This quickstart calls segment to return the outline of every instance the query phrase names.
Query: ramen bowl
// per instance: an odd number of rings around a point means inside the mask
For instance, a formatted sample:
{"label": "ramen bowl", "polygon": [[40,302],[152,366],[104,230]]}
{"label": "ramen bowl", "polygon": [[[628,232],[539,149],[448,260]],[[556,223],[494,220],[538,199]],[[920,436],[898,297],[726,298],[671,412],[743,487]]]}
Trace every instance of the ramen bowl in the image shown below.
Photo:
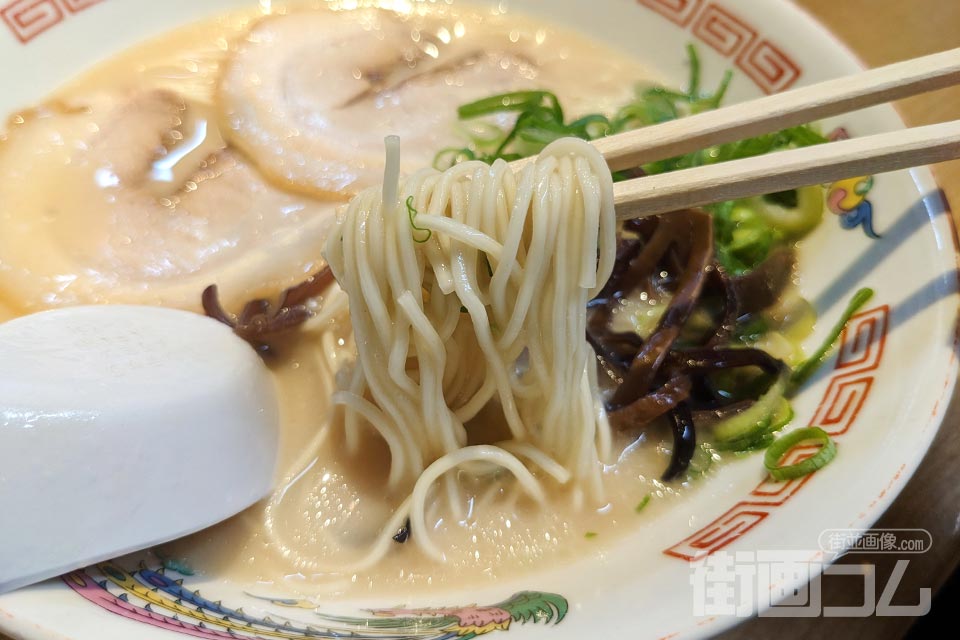
{"label": "ramen bowl", "polygon": [[[0,630],[15,637],[86,639],[116,637],[172,640],[177,634],[203,638],[450,638],[480,635],[566,639],[620,634],[643,638],[706,637],[734,624],[746,614],[772,607],[804,585],[854,539],[827,540],[824,532],[868,528],[893,500],[915,470],[940,425],[956,379],[957,295],[955,231],[946,205],[927,168],[838,182],[827,187],[828,219],[799,246],[799,287],[820,313],[808,347],[819,343],[840,315],[849,296],[860,287],[872,287],[877,294],[847,324],[835,354],[795,400],[796,424],[821,426],[837,442],[837,459],[815,474],[778,483],[768,478],[757,454],[723,464],[679,500],[640,515],[628,534],[570,562],[533,566],[516,576],[493,582],[465,574],[456,586],[397,598],[397,593],[331,598],[286,588],[288,575],[261,582],[239,582],[210,571],[198,574],[147,553],[106,562],[0,597]],[[695,43],[703,60],[703,77],[719,79],[726,68],[735,71],[727,102],[741,101],[854,72],[861,68],[854,56],[809,16],[790,3],[743,0],[595,0],[511,0],[497,4],[473,3],[508,17],[516,11],[581,33],[632,56],[670,87],[683,85],[687,76],[684,47]],[[3,0],[0,53],[8,63],[0,111],[7,113],[37,102],[94,63],[147,38],[218,13],[251,6],[265,13],[278,10],[269,1],[213,0],[207,2],[127,0]],[[780,565],[745,602],[718,601],[710,585],[736,585],[736,562],[753,563],[763,558]],[[822,126],[857,136],[904,127],[894,109],[884,105],[829,120]],[[163,474],[147,470],[131,487],[151,510],[176,511],[178,496],[168,491]],[[378,6],[408,12],[416,2],[382,0]],[[64,535],[70,536],[71,522],[62,522]],[[108,472],[109,458],[95,462]],[[798,459],[806,453],[802,448],[790,451]],[[343,8],[363,3],[337,2]]]}

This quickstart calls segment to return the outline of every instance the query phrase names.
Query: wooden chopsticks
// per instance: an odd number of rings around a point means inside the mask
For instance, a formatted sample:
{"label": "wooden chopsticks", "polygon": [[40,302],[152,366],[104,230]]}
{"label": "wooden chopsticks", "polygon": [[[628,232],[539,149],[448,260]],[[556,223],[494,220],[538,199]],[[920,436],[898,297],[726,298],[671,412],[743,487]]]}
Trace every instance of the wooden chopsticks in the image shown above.
{"label": "wooden chopsticks", "polygon": [[[825,144],[639,178],[614,184],[614,193],[618,218],[625,219],[832,181],[960,158],[960,121],[949,122]],[[592,141],[613,172],[766,133],[960,83],[960,48],[909,60],[672,121]]]}
{"label": "wooden chopsticks", "polygon": [[612,171],[627,169],[657,160],[678,156],[714,145],[737,141],[847,112],[946,87],[960,83],[960,48],[877,68],[799,88],[793,90],[596,140],[593,144],[605,158]]}
{"label": "wooden chopsticks", "polygon": [[790,150],[629,180],[614,184],[614,200],[618,219],[630,219],[690,207],[754,196],[853,177],[891,171],[960,158],[960,120]]}

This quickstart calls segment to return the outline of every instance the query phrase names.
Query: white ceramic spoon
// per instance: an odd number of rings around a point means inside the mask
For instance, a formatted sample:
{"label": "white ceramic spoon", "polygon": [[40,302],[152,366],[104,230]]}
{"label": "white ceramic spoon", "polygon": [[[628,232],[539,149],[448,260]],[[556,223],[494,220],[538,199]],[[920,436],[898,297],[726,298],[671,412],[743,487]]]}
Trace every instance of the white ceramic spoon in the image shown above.
{"label": "white ceramic spoon", "polygon": [[278,409],[272,378],[253,350],[221,323],[189,312],[154,307],[96,306],[47,311],[0,324],[0,515],[3,532],[0,547],[0,593],[86,565],[170,540],[206,527],[239,512],[265,496],[273,484],[278,445]]}

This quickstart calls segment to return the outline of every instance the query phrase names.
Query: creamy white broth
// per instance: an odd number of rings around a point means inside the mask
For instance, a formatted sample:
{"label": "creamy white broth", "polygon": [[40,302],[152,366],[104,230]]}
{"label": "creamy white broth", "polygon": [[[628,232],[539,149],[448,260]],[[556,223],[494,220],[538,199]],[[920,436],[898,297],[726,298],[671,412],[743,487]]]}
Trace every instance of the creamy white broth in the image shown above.
{"label": "creamy white broth", "polygon": [[[0,211],[0,227],[19,226],[17,242],[0,243],[0,317],[67,304],[137,302],[198,309],[201,289],[211,282],[226,284],[226,301],[234,305],[257,294],[276,293],[321,265],[321,241],[335,208],[352,194],[354,183],[340,191],[257,156],[257,145],[230,143],[237,140],[230,117],[218,123],[226,143],[215,140],[211,155],[192,154],[187,167],[172,167],[181,187],[166,194],[143,176],[157,165],[140,158],[136,178],[100,185],[85,132],[71,148],[54,145],[49,155],[25,154],[22,136],[69,137],[71,127],[108,129],[115,121],[116,110],[136,100],[160,102],[180,99],[187,107],[178,117],[187,122],[192,109],[216,108],[224,96],[218,79],[261,16],[259,12],[230,14],[184,28],[113,57],[62,89],[48,105],[14,118],[0,147],[0,200],[17,203]],[[604,469],[605,504],[575,505],[569,493],[546,480],[550,504],[536,506],[505,478],[462,485],[463,517],[435,510],[433,538],[447,556],[444,565],[425,559],[413,544],[395,544],[384,560],[361,572],[337,570],[361,555],[405,496],[383,491],[389,460],[384,444],[371,435],[358,457],[345,452],[338,416],[330,407],[331,380],[320,355],[332,347],[347,365],[352,357],[348,325],[333,322],[314,326],[281,345],[270,363],[281,399],[283,428],[281,461],[282,495],[206,531],[164,547],[198,572],[217,578],[283,583],[283,588],[314,594],[406,593],[470,581],[492,581],[565,560],[601,552],[610,541],[676,500],[684,485],[665,486],[657,480],[669,459],[667,431],[621,434],[614,450],[624,452]],[[505,74],[479,72],[477,63],[441,71],[443,90],[431,92],[428,84],[405,85],[430,125],[409,125],[410,113],[389,97],[331,121],[348,128],[379,114],[361,148],[391,132],[401,135],[410,167],[429,162],[441,147],[465,144],[457,130],[456,107],[466,101],[510,89],[537,88],[553,90],[572,113],[609,112],[628,99],[634,87],[623,78],[649,79],[644,65],[577,34],[512,15],[503,16],[457,7],[422,7],[426,13],[395,18],[414,44],[426,41],[425,34],[455,43],[429,63],[475,51],[486,52],[482,64],[501,65]],[[350,178],[367,179],[380,169],[368,160]],[[479,419],[496,432],[499,412],[492,406]],[[261,211],[239,219],[229,214],[253,201]],[[65,106],[81,106],[80,120],[70,121]],[[51,118],[39,132],[27,128],[38,117]],[[337,81],[363,80],[351,71]],[[638,513],[636,508],[649,494],[651,502]]]}
{"label": "creamy white broth", "polygon": [[[312,331],[281,349],[283,355],[272,367],[280,390],[284,433],[282,467],[288,471],[279,506],[259,505],[233,519],[185,539],[164,546],[165,553],[212,577],[271,583],[304,595],[350,595],[429,592],[431,588],[490,582],[522,574],[563,561],[603,553],[607,545],[682,497],[688,483],[662,484],[658,479],[669,460],[668,433],[664,427],[620,435],[613,449],[622,453],[604,469],[605,502],[577,507],[568,491],[543,478],[551,501],[538,506],[514,486],[506,473],[498,482],[462,484],[464,517],[459,520],[439,507],[432,515],[434,542],[443,549],[448,562],[440,564],[424,558],[414,544],[396,544],[376,566],[364,571],[336,571],[363,556],[397,505],[407,496],[402,493],[391,495],[384,490],[389,461],[385,445],[376,437],[366,439],[360,456],[349,456],[344,447],[337,415],[332,415],[327,396],[318,392],[317,378],[324,378],[314,351],[320,348]],[[303,455],[320,430],[326,430],[315,456]],[[477,418],[495,422],[502,419],[494,407]],[[650,501],[638,512],[647,495]]]}
{"label": "creamy white broth", "polygon": [[[225,15],[169,34],[111,58],[62,89],[46,105],[12,116],[0,145],[0,201],[11,203],[0,212],[0,225],[17,231],[0,238],[0,299],[23,311],[88,302],[139,302],[196,308],[191,291],[203,282],[221,281],[221,290],[232,302],[247,299],[259,288],[272,289],[295,282],[314,268],[320,239],[336,205],[353,191],[336,193],[282,179],[265,158],[243,157],[250,144],[225,150],[226,161],[196,170],[207,181],[186,180],[186,188],[159,203],[134,179],[116,187],[101,170],[105,165],[142,160],[153,152],[151,145],[93,164],[85,147],[104,137],[128,104],[167,90],[190,105],[215,105],[222,97],[224,83],[217,83],[251,26],[284,18],[250,12]],[[456,127],[456,107],[466,101],[510,89],[541,87],[553,89],[572,112],[609,111],[626,100],[633,87],[622,78],[648,78],[645,67],[578,35],[522,19],[453,8],[423,7],[427,14],[381,19],[395,39],[399,27],[422,44],[442,32],[451,45],[442,47],[436,59],[417,60],[402,73],[416,73],[418,64],[433,64],[426,73],[436,84],[397,80],[406,102],[390,92],[338,113],[324,126],[343,125],[365,130],[365,140],[339,140],[339,156],[349,165],[354,154],[365,154],[363,174],[368,183],[378,175],[383,135],[396,132],[403,137],[407,171],[429,164],[440,148],[465,144]],[[311,234],[311,242],[288,236],[276,245],[289,255],[283,260],[247,260],[272,243],[256,237],[276,233],[278,227],[290,236]],[[492,52],[481,61],[438,74],[434,70],[447,53],[455,60],[483,51]],[[239,228],[230,226],[237,211],[223,212],[219,208],[250,209],[247,196],[267,202],[255,212],[248,210]],[[361,70],[353,69],[337,82],[365,82]],[[245,174],[250,160],[268,169],[255,177]],[[141,136],[153,135],[158,146],[167,132],[159,125]],[[507,68],[501,76],[477,70],[497,65]],[[229,177],[239,173],[233,182],[248,183],[247,194],[239,193]],[[236,168],[221,179],[219,167]],[[335,15],[327,11],[311,11],[306,15]],[[47,190],[48,184],[63,184],[66,188]],[[299,73],[289,81],[305,85]],[[420,123],[411,129],[411,111]],[[290,188],[314,197],[295,196]]]}

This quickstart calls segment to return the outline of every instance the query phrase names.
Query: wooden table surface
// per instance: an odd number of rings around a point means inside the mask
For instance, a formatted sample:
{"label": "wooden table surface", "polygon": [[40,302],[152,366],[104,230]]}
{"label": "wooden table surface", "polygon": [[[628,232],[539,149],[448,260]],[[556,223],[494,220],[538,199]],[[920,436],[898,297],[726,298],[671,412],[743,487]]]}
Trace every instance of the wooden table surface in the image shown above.
{"label": "wooden table surface", "polygon": [[[912,557],[893,604],[915,604],[919,588],[939,589],[960,565],[960,483],[952,473],[960,460],[960,402],[955,394],[944,423],[921,467],[895,502],[878,523],[878,527],[927,529],[933,536],[933,549],[928,553]],[[794,0],[840,37],[870,67],[950,48],[960,47],[960,0]],[[914,621],[911,617],[826,618],[767,618],[751,620],[722,635],[722,639],[768,639],[789,640],[814,637],[865,638],[881,640],[901,638]],[[903,101],[897,105],[908,124],[918,125],[960,118],[960,91],[959,87]],[[960,161],[934,166],[934,172],[949,201],[960,209]],[[823,603],[829,605],[856,605],[859,592],[841,579],[827,579],[823,585]],[[876,565],[877,585],[884,585],[896,558],[889,555],[859,555],[856,559]]]}
{"label": "wooden table surface", "polygon": [[[912,557],[898,589],[894,604],[916,604],[920,588],[939,589],[960,565],[960,483],[954,475],[960,461],[960,401],[956,392],[941,429],[916,474],[876,526],[887,528],[924,528],[931,532],[934,544],[928,553]],[[960,0],[794,0],[840,37],[870,67],[960,46]],[[789,640],[814,637],[863,638],[882,640],[902,638],[915,619],[906,617],[873,617],[863,618],[756,618],[720,636],[724,640],[776,639]],[[960,86],[900,102],[897,107],[909,125],[927,124],[960,118]],[[822,603],[832,606],[856,606],[862,602],[861,577],[823,579]],[[936,178],[954,209],[955,221],[960,213],[960,160],[933,167]],[[854,555],[843,561],[875,564],[878,594],[885,584],[899,555]],[[938,606],[952,607],[952,603],[942,602]]]}

